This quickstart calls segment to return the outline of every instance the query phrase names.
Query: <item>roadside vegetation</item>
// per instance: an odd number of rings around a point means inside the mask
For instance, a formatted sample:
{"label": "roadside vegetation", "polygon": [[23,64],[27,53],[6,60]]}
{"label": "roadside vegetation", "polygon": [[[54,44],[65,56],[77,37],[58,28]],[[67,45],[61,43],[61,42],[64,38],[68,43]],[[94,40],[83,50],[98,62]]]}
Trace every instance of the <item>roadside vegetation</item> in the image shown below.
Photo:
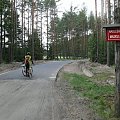
{"label": "roadside vegetation", "polygon": [[78,95],[84,98],[84,99],[89,101],[90,105],[91,108],[102,118],[106,120],[118,120],[114,118],[114,97],[115,89],[114,85],[107,83],[106,80],[110,79],[110,73],[106,73],[104,72],[102,73],[96,74],[95,76],[90,78],[84,75],[73,74],[69,73],[64,73],[64,77],[66,81],[67,79],[73,89],[75,90]]}

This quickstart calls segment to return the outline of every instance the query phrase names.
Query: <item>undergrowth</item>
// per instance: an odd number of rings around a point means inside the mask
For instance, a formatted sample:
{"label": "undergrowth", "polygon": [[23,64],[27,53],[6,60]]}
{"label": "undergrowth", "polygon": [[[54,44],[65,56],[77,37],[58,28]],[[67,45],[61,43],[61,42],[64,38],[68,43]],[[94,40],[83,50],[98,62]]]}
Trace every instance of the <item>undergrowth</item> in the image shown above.
{"label": "undergrowth", "polygon": [[[79,93],[79,95],[86,98],[90,100],[90,106],[93,110],[97,112],[97,114],[98,114],[106,120],[110,120],[114,115],[114,95],[115,87],[110,85],[97,84],[95,81],[90,78],[83,75],[82,76],[77,74],[73,74],[65,73],[64,76],[66,80],[69,80],[69,82],[73,89],[78,93]],[[99,74],[99,81],[101,77]],[[102,73],[102,78],[104,78],[103,74]],[[94,77],[93,79],[95,79]],[[98,76],[97,77],[98,79]],[[106,79],[106,76],[105,77]]]}

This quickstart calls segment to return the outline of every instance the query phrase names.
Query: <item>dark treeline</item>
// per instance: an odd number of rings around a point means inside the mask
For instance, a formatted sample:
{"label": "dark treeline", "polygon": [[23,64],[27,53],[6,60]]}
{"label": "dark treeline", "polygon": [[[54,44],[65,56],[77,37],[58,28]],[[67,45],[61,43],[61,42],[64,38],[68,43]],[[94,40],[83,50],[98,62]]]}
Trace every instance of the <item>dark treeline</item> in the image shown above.
{"label": "dark treeline", "polygon": [[[0,63],[5,62],[22,61],[24,56],[27,51],[31,52],[32,56],[35,60],[39,60],[44,58],[45,55],[47,59],[55,60],[53,59],[71,59],[90,58],[91,61],[106,64],[107,62],[107,51],[109,48],[109,58],[110,64],[114,64],[114,43],[109,43],[109,47],[105,39],[105,32],[102,28],[102,24],[107,24],[107,20],[106,16],[104,17],[98,16],[97,19],[91,11],[89,15],[87,15],[87,10],[85,6],[80,10],[76,7],[71,6],[69,11],[64,12],[62,17],[59,19],[59,12],[57,8],[57,3],[59,3],[59,0],[55,1],[56,0],[1,0],[0,3]],[[43,40],[46,36],[46,44],[44,44]],[[45,33],[44,31],[45,28]]]}

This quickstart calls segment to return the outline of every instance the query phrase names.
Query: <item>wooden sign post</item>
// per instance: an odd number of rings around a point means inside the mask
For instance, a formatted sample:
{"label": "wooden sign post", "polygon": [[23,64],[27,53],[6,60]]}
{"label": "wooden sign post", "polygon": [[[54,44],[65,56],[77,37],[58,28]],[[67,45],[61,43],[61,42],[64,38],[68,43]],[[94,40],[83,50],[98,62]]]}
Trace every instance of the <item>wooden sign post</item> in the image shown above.
{"label": "wooden sign post", "polygon": [[106,41],[111,42],[109,41],[115,42],[116,46],[115,55],[115,63],[116,65],[115,70],[116,80],[115,85],[116,89],[115,98],[115,110],[117,117],[120,117],[120,24],[109,24],[111,25],[107,25],[102,28],[105,28],[106,30]]}

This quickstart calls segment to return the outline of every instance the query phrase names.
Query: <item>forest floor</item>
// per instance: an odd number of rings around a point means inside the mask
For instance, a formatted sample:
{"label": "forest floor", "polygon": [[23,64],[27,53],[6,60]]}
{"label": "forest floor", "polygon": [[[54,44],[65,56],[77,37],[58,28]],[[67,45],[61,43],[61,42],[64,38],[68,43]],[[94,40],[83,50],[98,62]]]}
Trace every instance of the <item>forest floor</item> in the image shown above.
{"label": "forest floor", "polygon": [[[114,85],[115,79],[114,67],[109,67],[106,65],[102,65],[98,63],[91,63],[90,61],[86,60],[79,60],[81,61],[71,63],[66,65],[58,72],[55,84],[55,88],[58,94],[61,96],[62,100],[63,108],[66,112],[65,111],[65,116],[63,116],[64,120],[103,120],[96,112],[96,111],[90,108],[91,101],[90,100],[83,97],[79,96],[70,84],[68,80],[65,79],[64,75],[65,73],[72,74],[84,75],[90,78],[94,77],[97,74],[105,73],[109,73],[109,77],[103,77],[102,80],[95,80],[98,84],[102,84],[107,85],[107,84],[112,85]],[[19,67],[20,67],[21,63],[14,63],[10,64],[1,64],[0,67],[0,73],[5,72],[9,70],[15,69]],[[40,61],[38,62],[42,62],[44,61]],[[38,63],[37,61],[36,63]]]}

